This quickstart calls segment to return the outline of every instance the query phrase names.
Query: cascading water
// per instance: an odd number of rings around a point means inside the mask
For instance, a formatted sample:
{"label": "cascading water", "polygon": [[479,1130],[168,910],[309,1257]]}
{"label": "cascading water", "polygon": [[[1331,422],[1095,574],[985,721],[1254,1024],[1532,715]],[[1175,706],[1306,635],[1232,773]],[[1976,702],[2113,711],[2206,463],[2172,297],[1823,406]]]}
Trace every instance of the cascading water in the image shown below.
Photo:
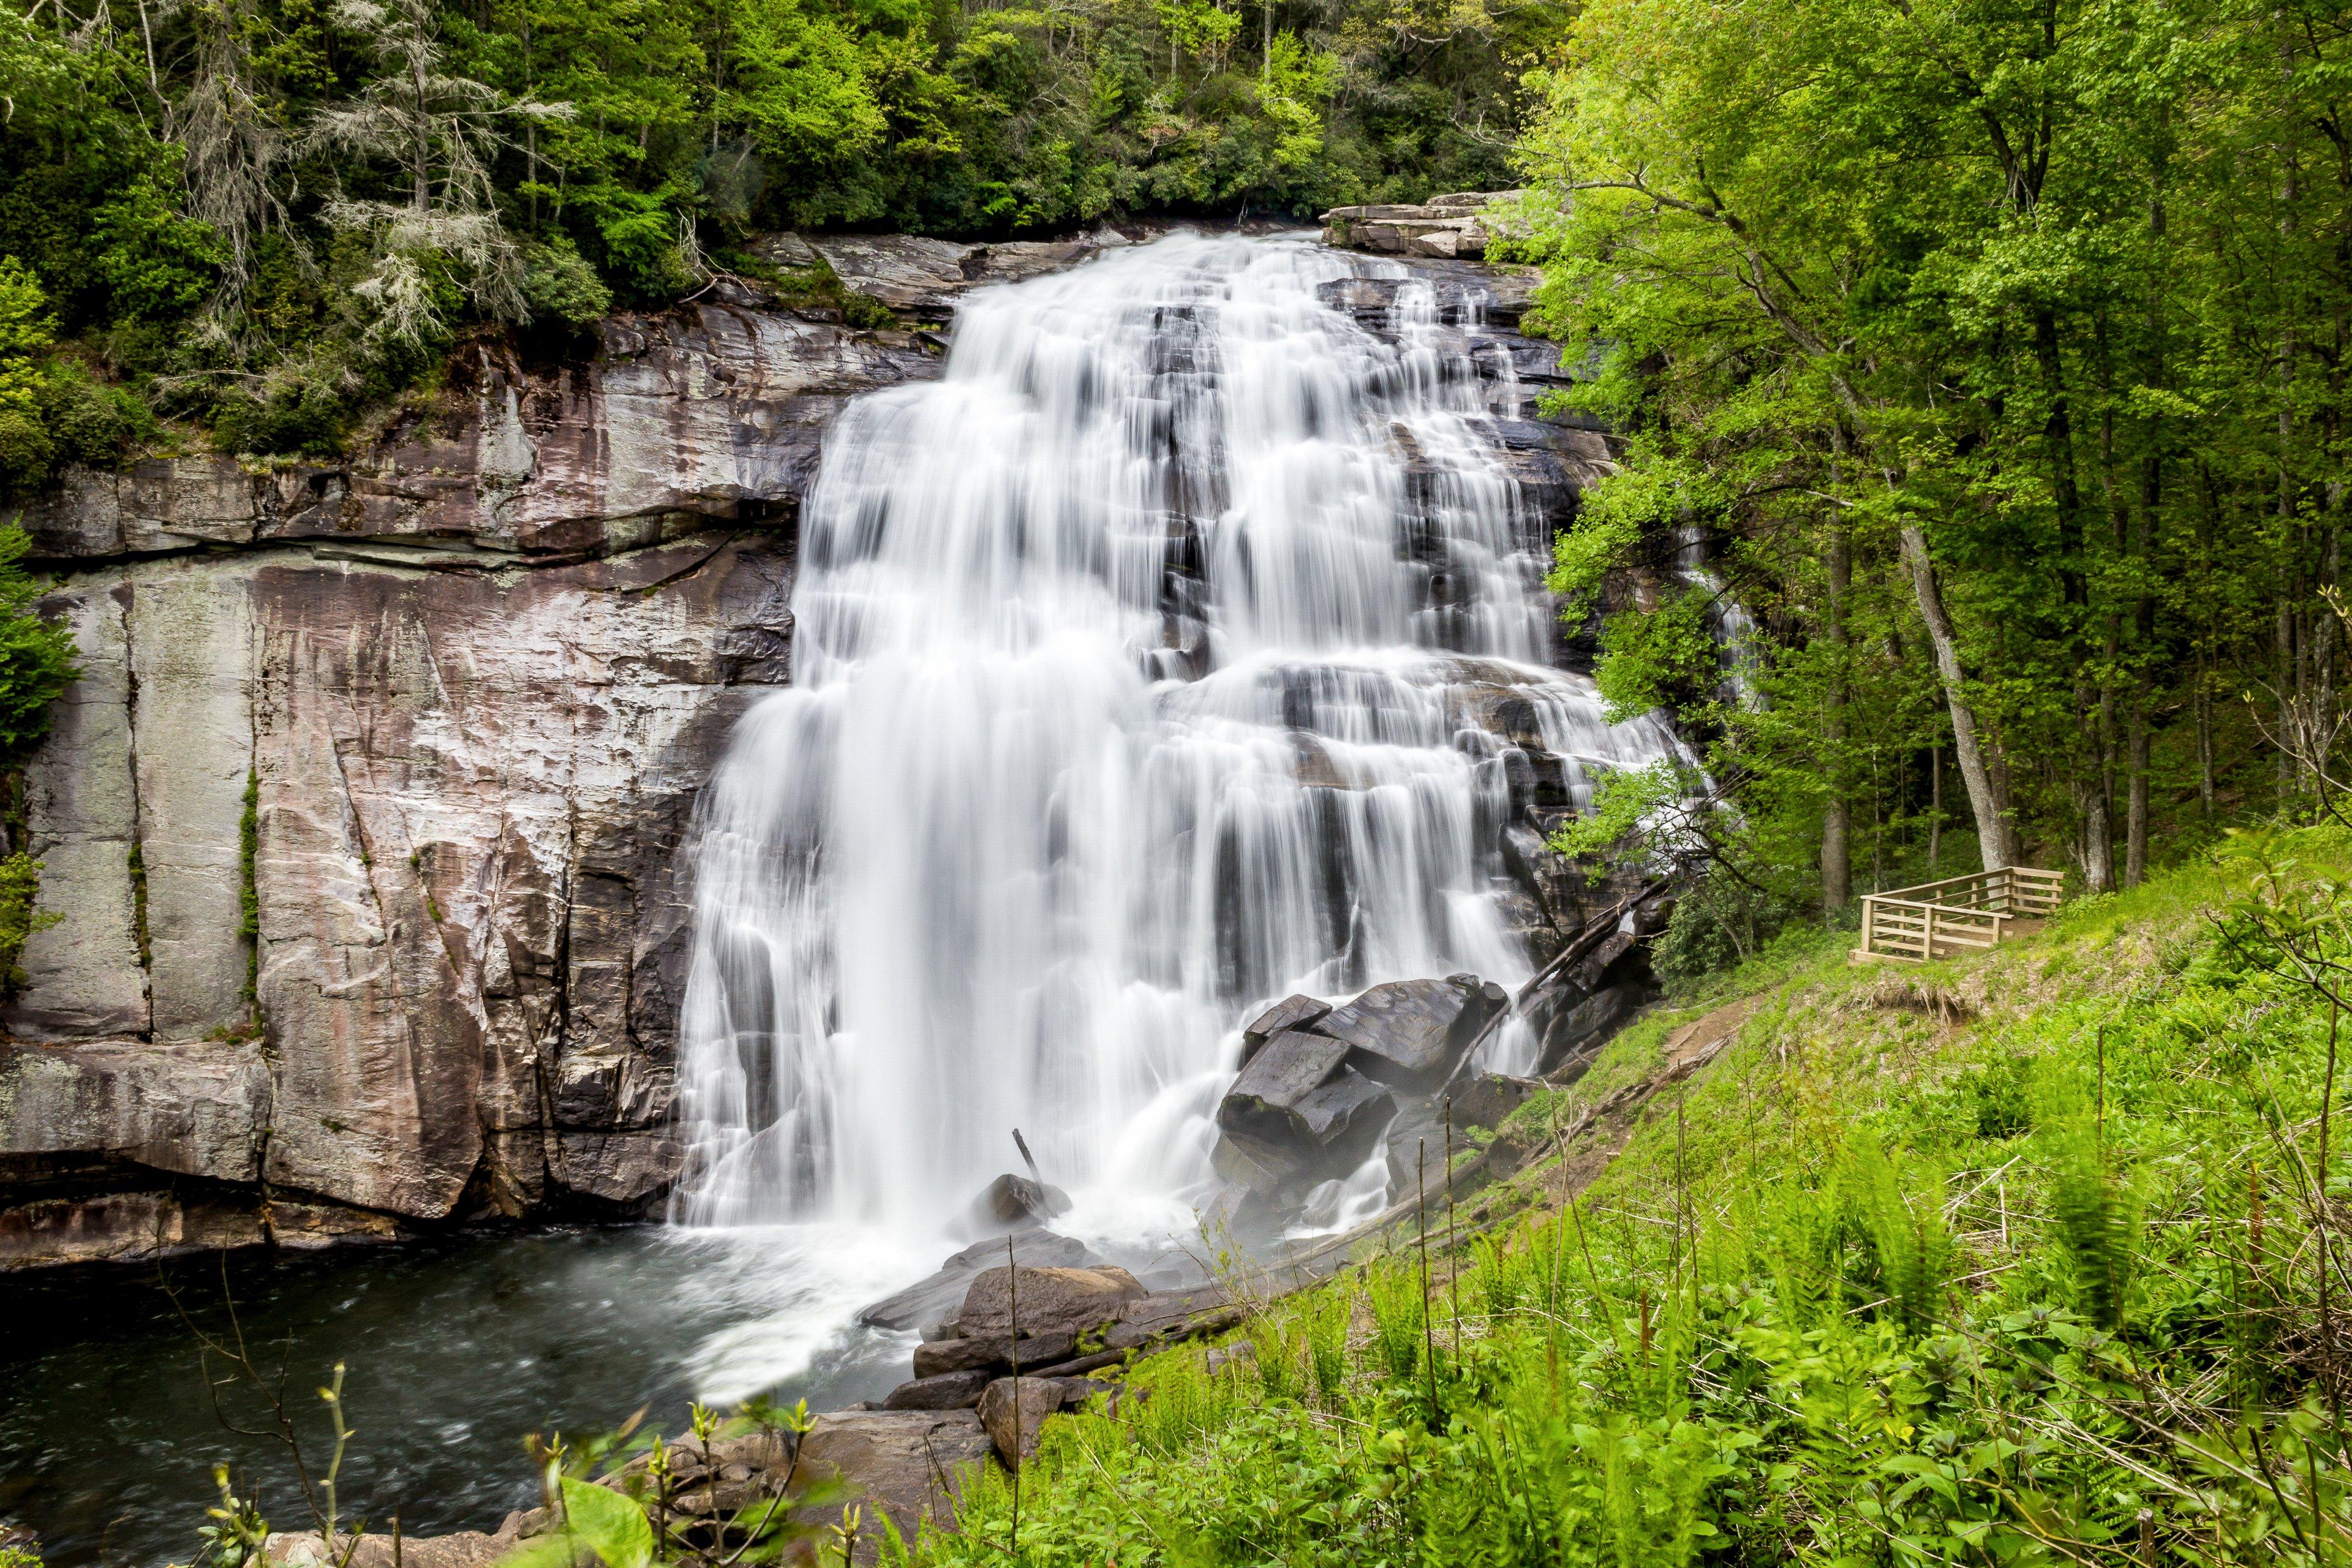
{"label": "cascading water", "polygon": [[865,396],[836,425],[803,521],[794,684],[747,715],[700,808],[696,854],[697,946],[682,1026],[679,1108],[691,1161],[674,1215],[698,1227],[814,1220],[929,1237],[1010,1160],[1013,1126],[1099,1229],[1183,1209],[1211,1187],[1212,1111],[1245,1008],[1294,989],[1340,996],[1379,981],[1468,969],[1509,984],[1529,972],[1492,893],[1509,792],[1500,741],[1478,721],[1497,693],[1527,704],[1580,794],[1579,762],[1638,765],[1674,743],[1657,724],[1606,725],[1587,681],[1546,668],[1545,531],[1496,456],[1493,401],[1520,395],[1480,376],[1424,284],[1402,286],[1385,331],[1365,328],[1318,287],[1392,266],[1300,242],[1177,236],[1063,274],[969,297],[940,381]]}

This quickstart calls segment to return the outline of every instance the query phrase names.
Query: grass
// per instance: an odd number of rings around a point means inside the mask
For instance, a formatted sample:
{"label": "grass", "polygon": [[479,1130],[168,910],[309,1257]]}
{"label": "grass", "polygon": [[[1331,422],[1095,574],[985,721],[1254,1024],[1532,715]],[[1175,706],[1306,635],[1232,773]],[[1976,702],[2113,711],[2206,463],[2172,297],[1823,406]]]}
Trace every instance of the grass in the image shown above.
{"label": "grass", "polygon": [[1243,1331],[1257,1352],[1208,1372],[1204,1346],[1173,1351],[1136,1370],[1115,1407],[1056,1421],[1019,1491],[985,1474],[967,1492],[961,1535],[927,1538],[915,1552],[930,1563],[2352,1563],[2352,1455],[2341,1410],[2349,1339],[2336,1232],[2351,1194],[2320,1110],[2332,1101],[2333,1005],[2293,961],[2326,984],[2352,958],[2352,834],[2315,830],[2242,838],[2131,893],[2072,904],[2036,936],[1967,960],[1899,969],[1849,966],[1841,934],[1794,936],[1620,1035],[1580,1084],[1522,1106],[1523,1131],[1549,1128],[1654,1073],[1670,1030],[1735,994],[1759,998],[1737,1043],[1689,1082],[1660,1089],[1605,1137],[1623,1146],[1562,1211],[1559,1169],[1542,1164],[1477,1197],[1454,1257],[1433,1214],[1426,1296],[1411,1228],[1318,1290],[1275,1303]]}

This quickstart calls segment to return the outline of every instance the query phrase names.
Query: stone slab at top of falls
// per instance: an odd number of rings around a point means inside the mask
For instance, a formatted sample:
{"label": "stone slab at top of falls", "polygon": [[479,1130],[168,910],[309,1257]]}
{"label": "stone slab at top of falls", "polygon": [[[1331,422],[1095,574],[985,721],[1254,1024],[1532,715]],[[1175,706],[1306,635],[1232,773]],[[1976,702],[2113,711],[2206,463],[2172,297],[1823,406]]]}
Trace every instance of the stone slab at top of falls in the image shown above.
{"label": "stone slab at top of falls", "polygon": [[[59,926],[33,935],[0,1051],[0,1267],[290,1237],[335,1233],[306,1194],[421,1222],[481,1213],[631,1213],[660,1194],[677,1165],[667,1121],[688,910],[672,863],[693,801],[743,710],[791,674],[797,515],[831,423],[853,396],[938,374],[937,337],[781,310],[723,281],[686,308],[608,317],[587,360],[550,365],[496,342],[469,343],[452,362],[442,395],[348,463],[251,463],[205,455],[142,462],[117,475],[76,471],[22,512],[84,668],[26,775],[31,839]],[[814,238],[853,289],[919,289],[908,313],[934,317],[970,289],[1092,256],[1108,240],[934,249],[934,241]],[[1491,298],[1475,340],[1483,374],[1511,374],[1528,394],[1560,378],[1549,349],[1510,331],[1523,287],[1460,264],[1425,263],[1444,299]],[[1560,506],[1608,455],[1591,432],[1526,421],[1505,457],[1545,507]],[[251,1040],[238,839],[251,787],[259,936],[253,981],[267,1043]],[[1396,278],[1349,282],[1342,307],[1376,324],[1395,298]],[[912,284],[890,253],[931,258]]]}

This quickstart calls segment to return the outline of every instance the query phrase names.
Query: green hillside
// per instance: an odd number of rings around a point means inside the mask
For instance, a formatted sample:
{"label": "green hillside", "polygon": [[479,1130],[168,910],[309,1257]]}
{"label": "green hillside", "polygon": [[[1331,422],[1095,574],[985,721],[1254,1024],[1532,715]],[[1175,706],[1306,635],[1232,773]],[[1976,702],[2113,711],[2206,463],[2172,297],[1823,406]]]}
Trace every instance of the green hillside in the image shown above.
{"label": "green hillside", "polygon": [[[1273,1305],[1246,1334],[1255,1352],[1210,1373],[1197,1347],[1150,1365],[1115,1411],[1059,1422],[1016,1496],[1000,1477],[969,1500],[962,1536],[930,1542],[928,1561],[1033,1563],[2343,1563],[2352,1552],[2344,1423],[2343,1198],[2321,1116],[2335,1091],[2336,989],[2352,964],[2352,835],[2311,831],[2232,839],[2217,860],[2160,876],[2134,893],[2074,902],[2041,934],[1972,961],[1900,968],[1851,965],[1833,944],[1789,945],[1738,975],[1760,1000],[1734,1045],[1691,1079],[1647,1097],[1622,1152],[1563,1214],[1552,1163],[1432,1217],[1426,1270],[1409,1227],[1324,1289]],[[1581,1110],[1655,1072],[1669,1033],[1722,998],[1699,996],[1625,1033],[1586,1082],[1521,1109],[1504,1133],[1574,1124]],[[1448,1225],[1477,1233],[1449,1256]]]}

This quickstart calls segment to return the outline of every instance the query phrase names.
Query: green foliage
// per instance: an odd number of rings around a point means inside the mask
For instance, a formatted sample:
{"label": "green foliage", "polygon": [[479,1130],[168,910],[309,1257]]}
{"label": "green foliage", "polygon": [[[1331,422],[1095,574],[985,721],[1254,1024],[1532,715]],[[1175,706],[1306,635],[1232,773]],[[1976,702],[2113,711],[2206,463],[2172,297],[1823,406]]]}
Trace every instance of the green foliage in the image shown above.
{"label": "green foliage", "polygon": [[[540,322],[546,349],[614,305],[666,306],[709,281],[709,258],[741,251],[753,233],[791,226],[850,226],[981,237],[1071,229],[1127,213],[1308,216],[1347,200],[1403,199],[1505,182],[1521,66],[1559,38],[1570,8],[1557,0],[1491,12],[1480,0],[1354,0],[1320,9],[1238,8],[1201,0],[1117,0],[1093,6],[959,7],[925,0],[502,0],[462,7],[441,0],[237,0],[132,14],[67,0],[62,9],[18,3],[0,10],[0,95],[9,106],[0,178],[0,340],[16,286],[38,276],[35,313],[108,384],[126,384],[167,416],[203,423],[224,451],[330,457],[382,423],[371,412],[429,377],[460,335],[485,323]],[[126,405],[127,432],[94,429],[87,397],[69,433],[41,421],[30,397],[47,339],[21,351],[0,344],[0,483],[31,490],[65,461],[128,449],[148,437]],[[880,306],[854,299],[852,325],[891,325]]]}
{"label": "green foliage", "polygon": [[215,1479],[221,1501],[206,1510],[211,1522],[198,1527],[197,1533],[204,1544],[195,1568],[245,1568],[247,1563],[267,1563],[266,1543],[271,1530],[253,1499],[236,1497],[226,1465],[215,1468]]}
{"label": "green foliage", "polygon": [[57,925],[64,917],[58,912],[36,910],[44,864],[20,850],[0,859],[0,991],[13,994],[28,978],[17,964],[25,943],[31,933]]}
{"label": "green foliage", "polygon": [[58,359],[47,366],[37,398],[40,420],[52,440],[55,462],[78,464],[103,469],[117,467],[138,447],[154,438],[159,429],[147,402],[127,387],[105,385],[77,362]]}
{"label": "green foliage", "polygon": [[585,328],[611,310],[614,297],[567,237],[559,235],[530,249],[521,288],[532,321],[576,331]]}
{"label": "green foliage", "polygon": [[[1959,869],[1951,851],[2048,865],[2071,858],[2092,891],[2112,890],[2249,816],[2337,815],[2347,686],[2335,480],[2346,458],[2347,383],[2319,369],[2352,292],[2338,259],[2352,227],[2352,181],[2303,172],[2341,166],[2335,127],[2352,42],[2339,9],[2064,1],[2043,12],[1759,0],[1731,14],[1695,0],[1598,0],[1527,83],[1541,103],[1521,151],[1534,189],[1519,253],[1546,269],[1532,319],[1560,338],[1581,379],[1556,401],[1612,422],[1624,457],[1557,545],[1553,586],[1580,626],[1614,572],[1698,555],[1749,615],[1750,692],[1723,699],[1687,605],[1714,582],[1621,616],[1601,633],[1597,678],[1622,710],[1664,701],[1681,712],[1748,823],[1741,868],[1784,896],[1822,905]],[[1955,761],[1964,746],[1983,761],[1966,795]],[[2278,237],[2259,258],[2242,240],[2255,231]]]}
{"label": "green foliage", "polygon": [[1719,675],[1719,657],[1706,621],[1707,596],[1695,591],[1682,591],[1664,598],[1654,611],[1627,610],[1607,618],[1601,637],[1602,656],[1595,676],[1612,721],[1622,721],[1658,709],[1686,712],[1710,701]]}
{"label": "green foliage", "polygon": [[41,589],[20,565],[31,544],[22,529],[13,522],[0,526],[0,768],[13,767],[23,761],[48,731],[50,704],[78,675],[71,637],[62,626],[44,621],[32,609]]}

